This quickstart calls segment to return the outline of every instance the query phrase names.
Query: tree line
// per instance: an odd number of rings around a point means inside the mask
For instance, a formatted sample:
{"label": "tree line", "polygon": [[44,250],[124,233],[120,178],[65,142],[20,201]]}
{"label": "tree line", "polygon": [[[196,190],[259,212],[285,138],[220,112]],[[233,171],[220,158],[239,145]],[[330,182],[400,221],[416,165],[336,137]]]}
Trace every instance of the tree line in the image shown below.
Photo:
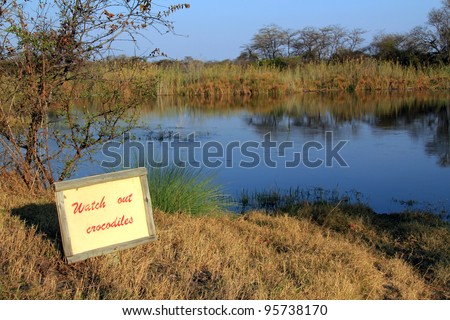
{"label": "tree line", "polygon": [[243,50],[237,60],[239,62],[264,61],[281,61],[285,58],[297,57],[306,62],[327,61],[340,61],[365,56],[370,56],[381,60],[394,61],[405,65],[434,64],[439,63],[448,64],[450,60],[450,0],[443,0],[441,8],[433,9],[429,12],[426,25],[416,27],[405,33],[382,33],[375,35],[369,45],[363,36],[367,33],[364,29],[356,28],[350,30],[339,25],[333,25],[319,28],[315,27],[305,27],[298,30],[284,29],[277,25],[269,25],[262,28],[253,36],[250,43],[243,46]]}

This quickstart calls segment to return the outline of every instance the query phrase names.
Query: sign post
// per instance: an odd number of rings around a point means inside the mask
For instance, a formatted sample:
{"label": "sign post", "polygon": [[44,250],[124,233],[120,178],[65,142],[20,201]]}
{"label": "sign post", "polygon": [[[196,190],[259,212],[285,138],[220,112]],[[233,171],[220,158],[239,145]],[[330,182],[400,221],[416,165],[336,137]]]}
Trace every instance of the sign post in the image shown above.
{"label": "sign post", "polygon": [[119,250],[125,249],[156,240],[156,235],[148,184],[146,167],[110,173],[55,183],[56,202],[64,252],[68,263],[72,263]]}

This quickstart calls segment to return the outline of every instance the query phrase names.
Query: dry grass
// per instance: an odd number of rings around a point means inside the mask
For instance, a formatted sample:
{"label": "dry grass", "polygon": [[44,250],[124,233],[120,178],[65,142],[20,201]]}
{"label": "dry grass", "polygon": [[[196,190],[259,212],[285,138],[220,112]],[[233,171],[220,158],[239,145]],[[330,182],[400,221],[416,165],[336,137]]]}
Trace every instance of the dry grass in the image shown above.
{"label": "dry grass", "polygon": [[157,96],[176,95],[208,98],[226,96],[280,96],[288,94],[316,91],[325,92],[336,91],[340,92],[347,91],[353,92],[376,91],[439,90],[447,90],[450,86],[450,70],[448,66],[431,67],[425,68],[406,67],[396,63],[376,60],[367,58],[336,63],[303,63],[299,62],[283,70],[273,66],[240,65],[229,63],[211,63],[207,64],[196,61],[189,63],[174,62],[168,66],[152,64],[128,65],[114,63],[110,64],[106,77],[113,79],[117,76],[117,69],[124,75],[128,74],[143,83],[150,85],[146,90]]}
{"label": "dry grass", "polygon": [[[298,62],[286,68],[282,69],[273,66],[241,65],[230,63],[204,63],[197,61],[189,63],[174,61],[167,65],[141,62],[137,64],[113,61],[86,65],[85,75],[80,83],[67,83],[63,86],[65,90],[74,87],[79,94],[98,95],[105,90],[104,86],[116,86],[125,100],[131,96],[138,96],[143,98],[169,96],[180,96],[193,98],[216,99],[243,97],[257,97],[280,96],[308,92],[340,92],[395,91],[448,90],[450,86],[450,69],[447,65],[418,68],[412,66],[406,67],[396,63],[376,60],[367,58],[336,63],[306,63]],[[10,81],[6,79],[5,84]]]}
{"label": "dry grass", "polygon": [[48,195],[38,198],[13,196],[16,200],[3,201],[0,213],[0,236],[2,240],[0,254],[0,299],[425,299],[430,298],[430,288],[411,267],[398,258],[386,258],[366,245],[348,240],[343,236],[308,221],[285,216],[274,217],[257,212],[238,217],[229,215],[194,217],[182,214],[169,215],[156,210],[154,214],[159,238],[156,242],[124,251],[90,259],[73,265],[66,265],[61,254],[59,238],[55,231],[55,205]]}

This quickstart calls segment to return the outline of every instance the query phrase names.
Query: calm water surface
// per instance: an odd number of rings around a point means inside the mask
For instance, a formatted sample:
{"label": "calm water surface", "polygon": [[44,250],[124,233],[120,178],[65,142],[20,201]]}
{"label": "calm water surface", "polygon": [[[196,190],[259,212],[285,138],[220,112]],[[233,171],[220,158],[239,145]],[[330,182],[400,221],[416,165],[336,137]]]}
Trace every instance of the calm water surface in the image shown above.
{"label": "calm water surface", "polygon": [[[270,156],[277,164],[277,168],[272,168],[263,163],[253,168],[241,168],[238,163],[253,160],[235,150],[232,157],[219,157],[224,163],[213,171],[216,175],[216,180],[228,195],[239,196],[244,189],[250,192],[266,190],[285,190],[298,187],[305,190],[325,190],[341,196],[347,195],[369,204],[376,212],[392,212],[405,209],[405,202],[417,209],[428,209],[438,212],[450,212],[450,102],[448,92],[423,94],[375,94],[359,96],[349,95],[340,96],[311,94],[281,99],[262,99],[236,102],[216,101],[186,101],[162,100],[142,111],[140,127],[133,132],[133,141],[152,141],[152,153],[161,153],[162,141],[170,141],[176,132],[183,140],[193,133],[203,147],[207,142],[217,141],[224,147],[235,141],[242,143],[251,141],[262,142],[267,133],[271,133],[271,139],[278,144],[291,140],[293,148],[286,149],[284,156],[275,148],[270,149]],[[334,160],[331,166],[322,165],[316,168],[309,168],[303,163],[294,168],[286,168],[286,160],[292,160],[295,152],[301,152],[303,144],[312,141],[325,145],[325,132],[333,132],[333,146],[341,140],[348,141],[339,153],[349,167],[342,167]],[[96,173],[100,167],[85,164],[79,172],[79,176]],[[324,150],[311,149],[310,160],[325,158]],[[266,156],[263,148],[252,148],[253,158],[257,154],[261,160]],[[200,147],[195,153],[195,160],[202,161],[202,151]],[[108,159],[100,153],[96,156],[97,160]],[[188,157],[185,151],[181,156]]]}

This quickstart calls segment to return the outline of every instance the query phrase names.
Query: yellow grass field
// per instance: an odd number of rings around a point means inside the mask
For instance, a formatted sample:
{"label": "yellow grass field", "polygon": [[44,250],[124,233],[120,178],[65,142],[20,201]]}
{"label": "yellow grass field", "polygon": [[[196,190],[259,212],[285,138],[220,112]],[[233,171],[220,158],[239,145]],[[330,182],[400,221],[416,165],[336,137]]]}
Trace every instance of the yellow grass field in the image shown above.
{"label": "yellow grass field", "polygon": [[[33,196],[13,187],[5,178],[1,186],[0,233],[1,240],[0,261],[0,299],[358,299],[433,299],[436,292],[434,285],[400,257],[389,257],[357,238],[344,235],[325,226],[320,226],[310,220],[291,217],[285,215],[273,216],[259,212],[253,212],[243,215],[226,214],[195,217],[184,214],[166,214],[156,209],[154,215],[158,237],[156,242],[69,265],[63,259],[55,217],[56,209],[51,195]],[[354,223],[349,226],[358,231],[363,225]]]}

